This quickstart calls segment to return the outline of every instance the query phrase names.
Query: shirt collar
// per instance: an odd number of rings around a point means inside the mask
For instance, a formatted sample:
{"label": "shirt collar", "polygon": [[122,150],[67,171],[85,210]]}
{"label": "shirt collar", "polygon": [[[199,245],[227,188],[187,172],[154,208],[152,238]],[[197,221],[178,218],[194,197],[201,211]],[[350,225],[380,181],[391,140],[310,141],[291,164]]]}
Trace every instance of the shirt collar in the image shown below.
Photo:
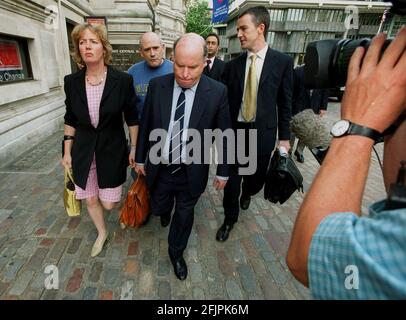
{"label": "shirt collar", "polygon": [[[256,53],[257,57],[263,60],[265,60],[265,58],[268,48],[269,47],[267,43],[266,43],[265,47]],[[248,59],[253,55],[255,54],[249,51],[248,52],[247,59]]]}
{"label": "shirt collar", "polygon": [[[200,81],[200,78],[199,80],[195,85],[190,88],[187,89],[190,90],[195,93],[198,85]],[[182,90],[182,89],[176,81],[175,79],[174,81],[174,85],[175,89],[177,89]]]}

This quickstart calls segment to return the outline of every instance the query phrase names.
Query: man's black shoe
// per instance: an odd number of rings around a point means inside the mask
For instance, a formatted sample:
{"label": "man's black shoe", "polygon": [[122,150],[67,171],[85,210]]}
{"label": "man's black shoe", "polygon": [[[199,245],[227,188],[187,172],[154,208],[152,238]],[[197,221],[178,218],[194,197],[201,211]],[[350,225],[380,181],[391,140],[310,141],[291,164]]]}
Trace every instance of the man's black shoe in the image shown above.
{"label": "man's black shoe", "polygon": [[242,210],[247,210],[249,207],[251,201],[251,197],[249,196],[247,196],[241,195],[240,200],[240,206]]}
{"label": "man's black shoe", "polygon": [[170,221],[170,216],[161,216],[160,219],[162,228],[163,227],[167,227],[169,225]]}
{"label": "man's black shoe", "polygon": [[174,270],[176,277],[180,280],[185,280],[187,277],[188,272],[186,263],[183,257],[181,257],[177,259],[171,259],[171,260]]}
{"label": "man's black shoe", "polygon": [[218,230],[216,236],[216,240],[222,242],[226,241],[228,239],[231,229],[232,231],[233,225],[234,224],[228,223],[223,223],[223,224]]}
{"label": "man's black shoe", "polygon": [[296,157],[297,161],[297,162],[302,163],[304,163],[304,158],[303,154],[298,152],[299,151],[295,151],[294,153]]}

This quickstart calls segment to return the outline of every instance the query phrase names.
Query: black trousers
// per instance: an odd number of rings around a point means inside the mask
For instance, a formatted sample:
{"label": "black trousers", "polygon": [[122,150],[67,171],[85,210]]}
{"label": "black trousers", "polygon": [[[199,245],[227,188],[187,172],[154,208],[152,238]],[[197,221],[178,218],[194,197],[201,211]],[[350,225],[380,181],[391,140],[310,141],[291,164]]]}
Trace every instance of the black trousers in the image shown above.
{"label": "black trousers", "polygon": [[186,247],[192,229],[194,218],[194,208],[200,196],[192,196],[189,191],[186,167],[182,165],[182,168],[174,174],[171,174],[165,165],[161,165],[155,182],[151,192],[151,210],[154,215],[161,216],[170,216],[174,206],[175,208],[170,227],[168,238],[168,251],[171,259],[177,259],[181,257]]}
{"label": "black trousers", "polygon": [[224,208],[225,222],[233,224],[238,221],[239,211],[239,198],[242,190],[243,196],[252,196],[258,193],[263,187],[265,183],[266,174],[271,155],[265,155],[263,156],[258,156],[257,161],[257,171],[252,175],[242,176],[238,174],[238,165],[231,166],[229,179],[224,190],[223,206]]}
{"label": "black trousers", "polygon": [[[252,196],[258,193],[263,187],[265,183],[265,179],[271,156],[272,155],[260,155],[256,157],[257,159],[257,167],[256,172],[252,175],[240,176],[237,170],[244,165],[236,164],[230,166],[230,174],[229,179],[224,190],[223,206],[224,208],[225,222],[232,224],[238,221],[239,211],[239,199],[241,192],[245,196]],[[248,130],[255,129],[255,124],[251,123],[247,124],[243,123],[238,123],[237,129],[242,129],[246,130],[245,135],[245,144],[247,147],[249,142],[248,135]],[[246,146],[245,151],[247,157],[248,149]],[[237,145],[237,148],[242,147]]]}

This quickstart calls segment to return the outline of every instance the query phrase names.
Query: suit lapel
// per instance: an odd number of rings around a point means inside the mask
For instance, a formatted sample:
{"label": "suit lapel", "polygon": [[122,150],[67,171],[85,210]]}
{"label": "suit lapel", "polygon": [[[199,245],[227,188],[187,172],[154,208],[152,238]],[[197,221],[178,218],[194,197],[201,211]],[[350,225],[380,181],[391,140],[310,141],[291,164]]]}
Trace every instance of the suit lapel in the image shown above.
{"label": "suit lapel", "polygon": [[167,77],[168,81],[167,82],[162,84],[162,91],[159,95],[159,105],[161,113],[162,127],[163,128],[167,130],[168,130],[169,126],[170,119],[172,106],[173,95],[174,83],[174,77],[172,76],[168,78]]}
{"label": "suit lapel", "polygon": [[85,71],[86,70],[82,69],[75,75],[75,79],[74,84],[75,82],[75,88],[80,97],[87,106],[87,99],[85,85]]}
{"label": "suit lapel", "polygon": [[81,108],[77,111],[81,112],[81,111],[85,112],[88,122],[89,123],[91,123],[91,121],[89,113],[87,97],[86,93],[85,80],[85,69],[83,69],[76,73],[75,77],[74,86],[85,107],[85,109]]}
{"label": "suit lapel", "polygon": [[268,49],[265,58],[264,64],[262,70],[260,79],[258,87],[264,82],[270,73],[272,69],[271,67],[272,63],[272,53],[270,48],[268,46]]}
{"label": "suit lapel", "polygon": [[189,123],[189,128],[197,128],[197,126],[202,115],[206,104],[207,104],[207,98],[208,94],[207,93],[210,89],[210,87],[206,77],[203,74],[196,90],[190,118]]}
{"label": "suit lapel", "polygon": [[246,63],[247,53],[246,52],[242,54],[238,59],[240,59],[241,60],[236,63],[237,67],[237,73],[238,79],[241,89],[242,93],[244,90],[245,72],[246,67]]}
{"label": "suit lapel", "polygon": [[103,93],[100,104],[100,108],[102,107],[103,103],[103,101],[107,98],[111,91],[116,85],[118,81],[118,78],[114,70],[109,66],[107,66],[107,74],[105,86],[103,92]]}

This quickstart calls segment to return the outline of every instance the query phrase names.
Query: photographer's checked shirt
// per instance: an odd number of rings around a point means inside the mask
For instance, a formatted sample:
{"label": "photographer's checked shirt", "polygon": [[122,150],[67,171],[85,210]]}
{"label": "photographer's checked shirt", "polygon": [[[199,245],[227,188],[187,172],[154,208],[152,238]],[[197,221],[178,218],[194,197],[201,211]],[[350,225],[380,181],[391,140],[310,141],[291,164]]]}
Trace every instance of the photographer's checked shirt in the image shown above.
{"label": "photographer's checked shirt", "polygon": [[406,208],[394,210],[384,210],[385,200],[372,204],[369,216],[358,217],[355,213],[338,213],[330,215],[323,220],[318,227],[312,239],[308,261],[309,285],[314,299],[406,299]]}

